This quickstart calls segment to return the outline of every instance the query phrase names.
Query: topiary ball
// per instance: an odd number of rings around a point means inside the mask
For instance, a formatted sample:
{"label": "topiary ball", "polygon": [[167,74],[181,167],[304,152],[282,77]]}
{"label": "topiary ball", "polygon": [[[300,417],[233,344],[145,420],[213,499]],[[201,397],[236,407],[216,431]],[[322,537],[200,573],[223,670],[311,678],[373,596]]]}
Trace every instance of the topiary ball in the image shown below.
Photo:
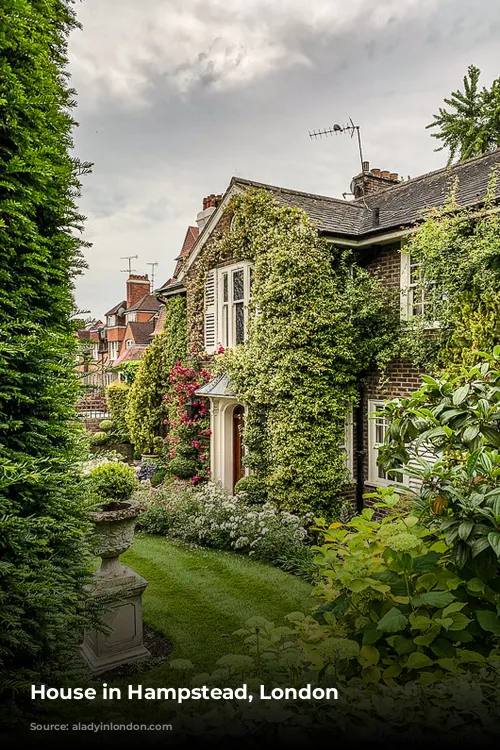
{"label": "topiary ball", "polygon": [[108,432],[112,430],[114,425],[112,420],[107,419],[100,421],[99,428],[101,431]]}
{"label": "topiary ball", "polygon": [[109,435],[103,431],[99,431],[92,434],[90,438],[91,445],[101,445],[105,443],[109,440]]}
{"label": "topiary ball", "polygon": [[139,482],[136,476],[135,470],[130,466],[126,464],[114,462],[109,462],[96,467],[90,472],[88,480],[92,491],[97,495],[105,499],[124,500],[128,500],[139,486]]}
{"label": "topiary ball", "polygon": [[196,462],[180,456],[171,459],[168,467],[168,471],[171,476],[181,479],[189,479],[197,475],[198,469]]}
{"label": "topiary ball", "polygon": [[267,500],[267,493],[264,481],[256,476],[250,475],[239,480],[234,487],[234,495],[242,494],[245,502],[249,504],[264,504]]}

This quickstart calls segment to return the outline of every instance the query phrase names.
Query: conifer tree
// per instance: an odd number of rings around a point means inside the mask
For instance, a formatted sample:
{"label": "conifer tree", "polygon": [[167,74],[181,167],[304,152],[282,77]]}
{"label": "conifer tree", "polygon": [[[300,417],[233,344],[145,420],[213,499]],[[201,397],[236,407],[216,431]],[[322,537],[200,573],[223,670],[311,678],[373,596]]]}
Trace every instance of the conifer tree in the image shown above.
{"label": "conifer tree", "polygon": [[449,164],[457,158],[461,161],[483,154],[500,146],[500,78],[495,79],[490,89],[479,87],[480,69],[470,64],[467,75],[463,79],[464,91],[456,90],[443,102],[451,109],[439,108],[439,113],[426,128],[437,130],[430,135],[443,143],[436,151],[449,149]]}
{"label": "conifer tree", "polygon": [[78,393],[75,364],[73,277],[84,267],[81,251],[83,243],[77,233],[83,222],[74,203],[79,194],[79,176],[91,167],[71,157],[74,92],[69,86],[66,73],[68,33],[78,25],[69,0],[3,0],[0,16],[0,688],[17,689],[29,681],[57,674],[62,679],[81,639],[86,619],[84,585],[88,579],[89,558],[86,537],[89,528],[78,470],[82,434],[74,409]]}

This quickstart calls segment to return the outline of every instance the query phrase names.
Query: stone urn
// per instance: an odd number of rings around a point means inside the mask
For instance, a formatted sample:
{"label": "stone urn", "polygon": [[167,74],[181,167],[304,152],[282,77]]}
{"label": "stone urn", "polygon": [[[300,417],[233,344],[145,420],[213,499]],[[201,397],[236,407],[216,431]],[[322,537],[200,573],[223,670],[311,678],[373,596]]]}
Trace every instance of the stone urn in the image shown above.
{"label": "stone urn", "polygon": [[94,574],[94,580],[90,587],[92,595],[100,600],[103,606],[102,619],[106,632],[97,629],[86,632],[82,646],[82,654],[94,673],[99,674],[121,665],[146,659],[151,656],[143,644],[142,596],[148,582],[131,569],[122,565],[118,557],[130,547],[133,540],[137,518],[145,509],[142,504],[132,501],[114,501],[102,506],[101,510],[91,514],[94,525],[94,550],[101,558],[101,566]]}

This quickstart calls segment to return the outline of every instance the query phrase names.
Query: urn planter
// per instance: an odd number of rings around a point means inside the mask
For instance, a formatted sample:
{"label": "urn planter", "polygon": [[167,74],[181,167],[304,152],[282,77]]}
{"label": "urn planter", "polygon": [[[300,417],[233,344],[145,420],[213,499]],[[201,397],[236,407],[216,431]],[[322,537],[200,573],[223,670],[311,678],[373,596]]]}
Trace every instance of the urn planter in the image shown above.
{"label": "urn planter", "polygon": [[101,510],[92,514],[94,525],[94,550],[101,558],[100,568],[95,572],[90,594],[102,601],[104,611],[102,619],[107,631],[93,630],[86,632],[82,646],[82,654],[94,673],[98,674],[122,665],[147,659],[151,656],[143,644],[142,595],[147,586],[147,581],[120,562],[119,558],[130,546],[133,540],[137,518],[145,509],[141,504],[131,501],[115,501],[103,506]]}

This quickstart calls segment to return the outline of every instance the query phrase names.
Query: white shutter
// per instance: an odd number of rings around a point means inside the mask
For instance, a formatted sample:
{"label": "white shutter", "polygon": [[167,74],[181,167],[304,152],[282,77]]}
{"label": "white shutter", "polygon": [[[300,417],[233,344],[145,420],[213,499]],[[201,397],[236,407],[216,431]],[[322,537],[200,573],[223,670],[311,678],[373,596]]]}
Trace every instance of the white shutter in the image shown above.
{"label": "white shutter", "polygon": [[404,321],[408,320],[410,316],[409,313],[409,296],[410,274],[410,256],[408,252],[405,252],[405,248],[403,244],[400,256],[401,261],[400,280],[400,319]]}
{"label": "white shutter", "polygon": [[216,269],[208,272],[205,284],[204,324],[204,335],[206,352],[210,354],[216,352],[217,336],[217,280]]}

